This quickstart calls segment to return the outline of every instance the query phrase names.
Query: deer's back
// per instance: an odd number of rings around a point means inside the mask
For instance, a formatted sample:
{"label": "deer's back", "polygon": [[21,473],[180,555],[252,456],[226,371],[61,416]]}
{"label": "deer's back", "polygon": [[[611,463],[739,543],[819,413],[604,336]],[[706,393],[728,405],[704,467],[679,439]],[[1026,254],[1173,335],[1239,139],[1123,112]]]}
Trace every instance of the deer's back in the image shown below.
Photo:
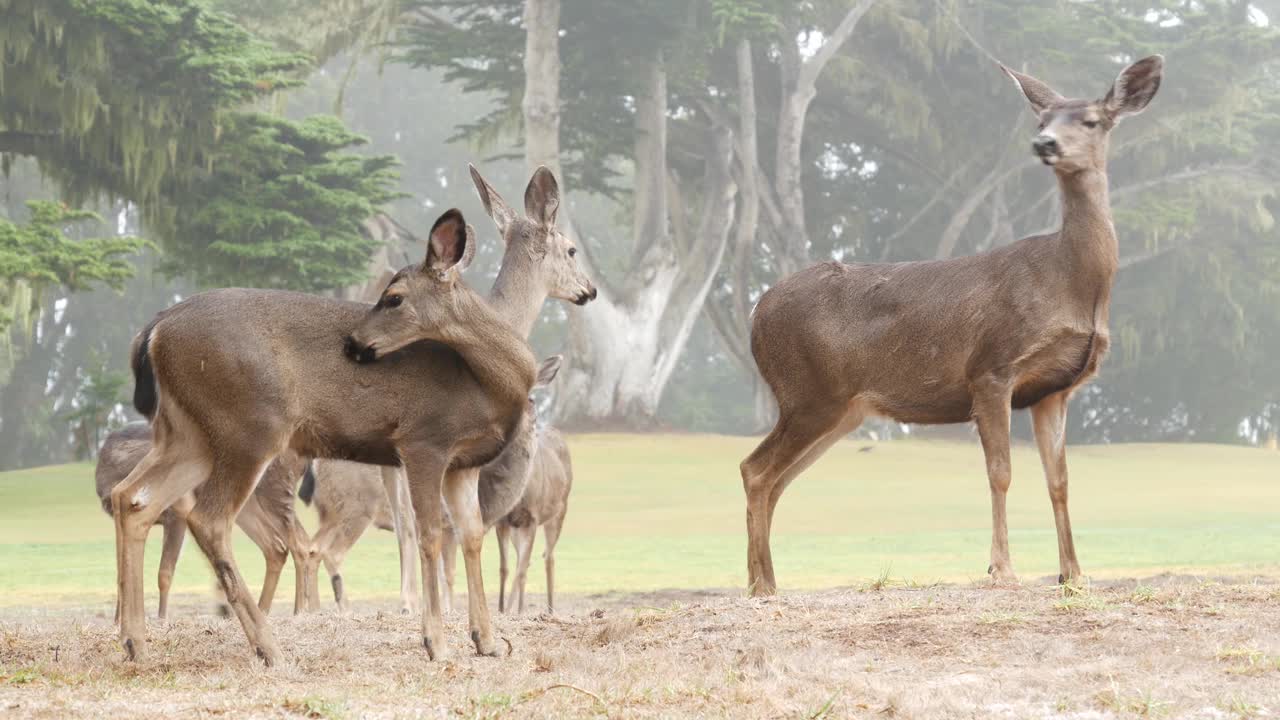
{"label": "deer's back", "polygon": [[288,446],[305,456],[342,458],[387,465],[399,464],[394,438],[408,438],[437,446],[442,452],[492,456],[501,448],[504,428],[495,427],[498,414],[459,354],[446,346],[423,341],[369,364],[357,364],[343,355],[343,341],[371,306],[365,304],[284,291],[225,289],[198,294],[162,312],[151,334],[150,351],[162,400],[177,403],[214,441],[267,454]]}
{"label": "deer's back", "polygon": [[1073,380],[1082,370],[1076,345],[1092,331],[1093,303],[1077,300],[1059,263],[1052,236],[1027,239],[986,254],[948,260],[884,264],[821,263],[786,278],[760,298],[753,323],[752,350],[761,372],[783,406],[796,409],[859,397],[869,404],[871,411],[905,422],[944,423],[967,421],[971,414],[973,385],[987,378],[1005,376],[1016,385],[1025,373],[1033,374],[1041,390]]}

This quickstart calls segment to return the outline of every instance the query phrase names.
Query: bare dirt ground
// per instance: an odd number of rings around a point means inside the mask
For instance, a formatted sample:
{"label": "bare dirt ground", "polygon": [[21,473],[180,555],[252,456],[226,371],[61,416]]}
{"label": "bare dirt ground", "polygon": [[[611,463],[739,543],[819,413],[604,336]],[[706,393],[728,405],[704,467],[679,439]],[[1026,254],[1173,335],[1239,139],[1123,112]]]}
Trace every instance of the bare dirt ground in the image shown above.
{"label": "bare dirt ground", "polygon": [[961,718],[1280,717],[1280,586],[1269,580],[1220,580],[1164,576],[1135,581],[1108,581],[1075,595],[1042,584],[1003,589],[969,586],[904,587],[891,585],[746,599],[734,592],[565,597],[557,617],[496,617],[497,630],[512,643],[510,658],[475,658],[466,639],[466,618],[456,613],[448,620],[451,659],[430,663],[418,642],[418,618],[366,607],[346,617],[328,613],[291,619],[278,607],[272,624],[287,659],[282,667],[264,668],[250,655],[238,624],[209,615],[193,602],[168,625],[152,624],[149,659],[138,665],[124,661],[109,617],[83,612],[0,617],[0,717],[266,717],[270,718],[419,717],[431,718],[674,717],[793,718],[876,717]]}

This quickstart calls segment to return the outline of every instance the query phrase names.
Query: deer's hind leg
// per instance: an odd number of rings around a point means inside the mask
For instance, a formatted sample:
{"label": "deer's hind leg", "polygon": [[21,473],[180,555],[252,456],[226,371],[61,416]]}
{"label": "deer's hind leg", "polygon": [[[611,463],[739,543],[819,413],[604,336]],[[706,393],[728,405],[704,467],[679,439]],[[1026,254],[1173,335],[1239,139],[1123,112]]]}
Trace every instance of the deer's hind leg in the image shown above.
{"label": "deer's hind leg", "polygon": [[385,491],[389,502],[399,552],[401,612],[410,615],[417,610],[419,604],[416,555],[418,533],[415,525],[406,477],[402,468],[384,466],[380,468]]}
{"label": "deer's hind leg", "polygon": [[255,457],[251,454],[241,454],[224,460],[215,468],[209,482],[197,491],[195,507],[188,518],[188,524],[193,536],[213,567],[219,583],[233,612],[240,621],[250,645],[259,658],[268,666],[277,664],[281,657],[265,616],[252,599],[234,558],[231,545],[232,531],[238,514],[274,455],[270,453]]}
{"label": "deer's hind leg", "polygon": [[1018,582],[1013,570],[1009,552],[1006,501],[1011,481],[1010,439],[1011,393],[1006,389],[997,388],[974,396],[973,416],[978,428],[985,456],[991,494],[992,516],[992,539],[989,572],[994,582],[1001,584]]}
{"label": "deer's hind leg", "polygon": [[156,445],[123,481],[111,491],[111,500],[116,530],[118,605],[121,643],[130,659],[140,660],[145,652],[146,636],[143,564],[146,537],[152,526],[164,510],[176,502],[207,478],[210,464],[203,449],[165,441],[164,437],[158,437]]}
{"label": "deer's hind leg", "polygon": [[452,522],[446,522],[446,526],[442,532],[441,583],[441,589],[443,594],[442,607],[446,613],[451,613],[454,605],[454,591],[456,579],[457,552],[460,542],[458,531]]}
{"label": "deer's hind leg", "polygon": [[547,603],[547,610],[548,614],[554,614],[554,580],[555,562],[554,551],[565,520],[565,513],[561,513],[558,517],[554,518],[544,526],[544,561]]}
{"label": "deer's hind leg", "polygon": [[508,543],[511,538],[511,527],[500,519],[495,528],[495,534],[498,546],[500,567],[499,572],[500,583],[499,588],[499,611],[503,613],[507,612],[509,604],[506,597],[507,583],[509,573],[508,556]]}
{"label": "deer's hind leg", "polygon": [[306,572],[312,557],[316,555],[316,548],[296,516],[289,523],[287,538],[288,549],[293,562],[295,578],[294,616],[305,612],[319,610],[318,597],[311,597],[310,586],[307,581]]}
{"label": "deer's hind leg", "polygon": [[525,594],[528,570],[530,565],[537,528],[536,522],[531,521],[527,524],[513,529],[513,534],[517,552],[517,567],[512,583],[512,601],[515,605],[517,614],[523,614],[525,609]]}
{"label": "deer's hind leg", "polygon": [[236,523],[258,547],[264,556],[265,568],[263,583],[258,602],[258,607],[263,614],[269,614],[277,588],[279,579],[287,558],[287,550],[284,544],[284,529],[282,519],[272,515],[254,497],[250,497],[236,517]]}
{"label": "deer's hind leg", "polygon": [[1063,392],[1048,396],[1030,408],[1038,448],[1043,465],[1056,524],[1060,566],[1059,584],[1073,583],[1081,579],[1081,572],[1076,556],[1068,509],[1068,476],[1066,458],[1066,418],[1069,393]]}
{"label": "deer's hind leg", "polygon": [[359,508],[350,503],[339,507],[348,515],[339,519],[335,524],[324,527],[317,533],[316,544],[321,559],[329,575],[335,602],[342,612],[349,610],[349,599],[345,592],[345,585],[342,575],[342,569],[346,555],[372,523],[373,515],[368,508]]}
{"label": "deer's hind leg", "polygon": [[162,516],[163,540],[162,551],[158,573],[159,604],[158,617],[162,620],[167,619],[169,595],[173,577],[186,534],[186,517],[170,507],[168,512]]}
{"label": "deer's hind leg", "polygon": [[825,409],[799,408],[780,408],[779,420],[773,429],[740,466],[747,502],[748,558],[748,591],[752,596],[771,595],[777,591],[769,541],[773,512],[782,493],[791,482],[821,456],[838,439],[861,423],[864,412],[859,404],[853,403]]}

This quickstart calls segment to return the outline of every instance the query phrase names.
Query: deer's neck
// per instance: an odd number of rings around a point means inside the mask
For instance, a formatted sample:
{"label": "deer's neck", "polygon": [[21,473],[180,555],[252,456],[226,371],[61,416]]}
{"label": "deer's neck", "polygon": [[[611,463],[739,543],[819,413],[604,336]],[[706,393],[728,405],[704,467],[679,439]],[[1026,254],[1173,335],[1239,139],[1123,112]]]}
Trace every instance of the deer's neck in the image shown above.
{"label": "deer's neck", "polygon": [[528,254],[515,247],[510,247],[504,256],[503,262],[489,295],[489,304],[517,335],[527,338],[540,312],[547,295],[545,290],[534,282]]}
{"label": "deer's neck", "polygon": [[523,408],[536,377],[536,366],[533,354],[525,340],[514,331],[509,324],[482,299],[472,293],[456,300],[466,321],[452,324],[441,333],[441,341],[453,347],[463,358],[478,380],[499,406]]}
{"label": "deer's neck", "polygon": [[1085,170],[1067,175],[1059,174],[1058,179],[1062,201],[1062,227],[1059,238],[1071,269],[1085,285],[1099,284],[1109,288],[1118,264],[1118,245],[1111,215],[1106,172],[1099,170]]}

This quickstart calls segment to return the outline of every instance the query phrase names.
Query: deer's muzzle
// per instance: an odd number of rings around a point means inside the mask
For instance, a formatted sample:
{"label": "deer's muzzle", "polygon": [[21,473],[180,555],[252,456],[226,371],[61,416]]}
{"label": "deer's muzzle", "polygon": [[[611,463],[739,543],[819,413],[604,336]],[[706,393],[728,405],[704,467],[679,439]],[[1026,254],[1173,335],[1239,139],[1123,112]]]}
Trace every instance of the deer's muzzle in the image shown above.
{"label": "deer's muzzle", "polygon": [[361,364],[373,362],[376,358],[376,352],[374,347],[360,344],[353,336],[347,336],[344,343],[344,352],[348,357],[356,362]]}

